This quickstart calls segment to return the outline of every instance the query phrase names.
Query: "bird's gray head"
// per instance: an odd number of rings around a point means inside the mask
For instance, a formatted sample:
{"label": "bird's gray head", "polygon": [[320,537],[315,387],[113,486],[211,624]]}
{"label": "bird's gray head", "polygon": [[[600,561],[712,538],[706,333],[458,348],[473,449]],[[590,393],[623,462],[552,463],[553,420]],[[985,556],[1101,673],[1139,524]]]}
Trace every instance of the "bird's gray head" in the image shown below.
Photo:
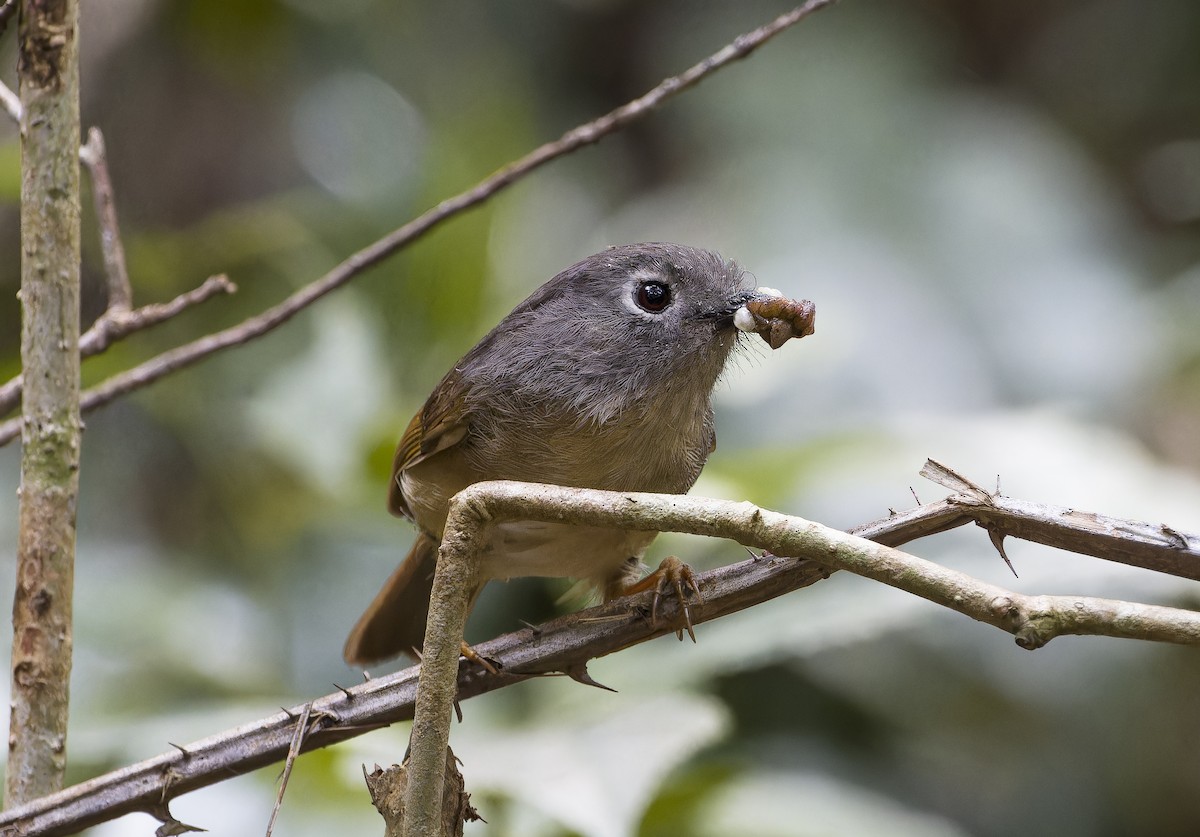
{"label": "bird's gray head", "polygon": [[502,403],[527,416],[531,407],[584,423],[602,423],[629,411],[672,414],[679,410],[702,409],[740,333],[734,326],[734,313],[757,293],[748,287],[743,269],[709,251],[664,242],[611,247],[566,269],[525,300],[483,340],[458,368],[472,381],[476,396],[487,400],[493,410]]}

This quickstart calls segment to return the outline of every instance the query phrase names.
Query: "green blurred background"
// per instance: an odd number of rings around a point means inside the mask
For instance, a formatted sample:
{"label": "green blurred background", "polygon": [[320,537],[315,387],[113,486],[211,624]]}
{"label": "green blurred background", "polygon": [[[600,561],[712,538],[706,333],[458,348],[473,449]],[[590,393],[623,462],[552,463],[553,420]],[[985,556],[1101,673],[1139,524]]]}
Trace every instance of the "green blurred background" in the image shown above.
{"label": "green blurred background", "polygon": [[[444,370],[516,302],[566,265],[611,243],[668,239],[720,249],[769,285],[818,303],[817,335],[776,353],[750,348],[717,391],[720,446],[693,493],[747,500],[845,528],[942,493],[915,476],[929,455],[1013,496],[1200,530],[1200,6],[1189,0],[844,0],[625,132],[544,170],[378,267],[263,340],[213,358],[87,417],[82,479],[70,776],[74,782],[329,691],[358,677],[339,660],[344,635],[413,535],[383,509],[388,462],[402,428]],[[660,640],[596,662],[592,673],[616,695],[549,678],[470,701],[452,739],[483,817],[467,834],[601,837],[687,835],[1178,835],[1200,833],[1200,658],[1194,650],[1068,637],[1030,655],[1004,634],[875,584],[840,574],[818,586],[700,629],[698,647]],[[162,301],[226,271],[241,290],[119,345],[85,365],[85,384],[263,309],[390,229],[538,143],[627,100],[788,7],[778,2],[247,0],[83,2],[83,122],[105,130],[137,303]],[[1092,594],[1198,607],[1197,585],[1017,542],[1008,547],[1021,578],[1012,577],[975,528],[913,545],[913,551],[1022,592]],[[395,727],[300,759],[277,834],[379,834],[359,766],[400,760],[408,731]],[[18,146],[14,125],[0,122],[0,379],[18,371]],[[175,815],[218,834],[262,834],[273,802],[276,767],[176,800]],[[469,626],[477,640],[550,615],[566,584],[526,581],[490,588]],[[0,451],[0,600],[11,597],[19,455],[15,444]],[[734,543],[663,537],[649,560],[673,552],[704,568],[746,557]],[[84,209],[86,320],[104,309],[101,267],[90,203]],[[92,831],[106,837],[152,833],[151,818],[137,814]],[[0,77],[14,85],[14,31],[0,39]]]}

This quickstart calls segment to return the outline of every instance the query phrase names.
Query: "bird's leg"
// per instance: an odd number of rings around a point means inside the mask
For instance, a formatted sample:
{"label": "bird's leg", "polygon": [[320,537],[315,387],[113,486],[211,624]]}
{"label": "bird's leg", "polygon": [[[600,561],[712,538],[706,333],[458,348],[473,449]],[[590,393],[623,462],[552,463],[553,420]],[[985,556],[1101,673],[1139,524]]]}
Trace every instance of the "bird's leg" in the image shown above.
{"label": "bird's leg", "polygon": [[463,641],[460,646],[460,655],[470,661],[479,665],[491,674],[495,675],[499,674],[498,669],[487,659],[475,651],[470,645]]}
{"label": "bird's leg", "polygon": [[690,591],[699,603],[703,603],[703,597],[696,581],[695,574],[688,564],[673,556],[667,556],[660,564],[658,568],[643,578],[620,588],[620,595],[630,595],[652,589],[654,593],[651,610],[651,622],[655,625],[658,621],[658,608],[663,595],[673,590],[679,602],[685,627],[676,630],[677,637],[681,640],[685,629],[692,641],[696,642],[688,600]]}

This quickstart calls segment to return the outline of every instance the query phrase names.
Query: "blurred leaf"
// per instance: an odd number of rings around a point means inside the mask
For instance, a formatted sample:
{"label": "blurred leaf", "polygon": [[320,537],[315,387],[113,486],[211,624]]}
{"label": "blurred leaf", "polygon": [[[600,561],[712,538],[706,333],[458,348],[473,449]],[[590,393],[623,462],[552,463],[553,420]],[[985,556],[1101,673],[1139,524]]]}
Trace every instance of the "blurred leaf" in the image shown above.
{"label": "blurred leaf", "polygon": [[17,138],[13,137],[10,141],[0,142],[0,201],[15,204],[19,203],[20,195],[21,176],[20,161],[21,157],[20,144]]}

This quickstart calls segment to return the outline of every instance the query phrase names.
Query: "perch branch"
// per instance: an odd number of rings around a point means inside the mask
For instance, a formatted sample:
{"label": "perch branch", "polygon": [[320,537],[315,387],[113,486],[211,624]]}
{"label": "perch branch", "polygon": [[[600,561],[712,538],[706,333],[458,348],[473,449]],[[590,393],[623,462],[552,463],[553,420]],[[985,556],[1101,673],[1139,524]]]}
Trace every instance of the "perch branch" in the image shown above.
{"label": "perch branch", "polygon": [[[837,0],[811,0],[763,26],[742,35],[681,74],[667,78],[645,94],[592,121],[576,127],[490,175],[471,188],[438,204],[432,209],[357,252],[325,274],[271,308],[239,324],[161,354],[82,393],[81,408],[85,413],[227,348],[244,344],[270,332],[321,298],[414,241],[447,220],[491,198],[495,194],[549,162],[598,141],[622,129],[729,64],[747,56],[780,32]],[[9,443],[17,434],[7,423],[0,426],[0,445]]]}
{"label": "perch branch", "polygon": [[[1014,634],[1019,646],[1033,650],[1064,634],[1086,634],[1200,645],[1200,612],[1089,597],[1021,595],[879,543],[815,523],[742,503],[684,496],[614,492],[502,481],[473,484],[452,498],[435,575],[410,749],[405,837],[435,837],[440,809],[443,755],[447,746],[466,602],[475,581],[479,553],[486,544],[488,527],[507,521],[522,520],[596,526],[637,531],[668,531],[727,538],[780,555],[808,559],[830,570],[844,570],[892,586]],[[708,609],[706,601],[692,603],[693,620]],[[709,594],[704,584],[699,585],[705,600]]]}
{"label": "perch branch", "polygon": [[[304,705],[293,709],[210,737],[143,762],[95,778],[29,804],[0,813],[0,834],[30,833],[64,835],[136,811],[152,811],[165,800],[286,758]],[[502,665],[496,676],[464,661],[459,662],[457,696],[462,700],[548,673],[560,672],[587,683],[587,661],[672,632],[675,602],[665,601],[662,622],[652,625],[648,619],[652,592],[557,618],[536,627],[523,629],[474,646],[480,654]],[[720,618],[810,585],[830,575],[830,567],[805,558],[787,557],[784,546],[764,539],[758,545],[785,553],[746,560],[698,575],[705,602],[692,610],[695,624]],[[413,717],[418,671],[415,667],[313,700],[304,750],[322,747]],[[851,533],[893,546],[972,521],[951,498],[856,527]],[[1032,604],[1031,613],[1067,603],[1074,612],[1075,597],[1021,598],[1001,590],[1016,604]],[[728,509],[753,517],[752,505],[685,498],[667,499]],[[1119,604],[1108,608],[1111,613],[1135,612],[1146,606]],[[1038,518],[1053,521],[1053,510],[1029,504]],[[808,528],[816,525],[775,514],[779,518]],[[1127,522],[1117,530],[1135,531],[1138,525]],[[1083,600],[1085,609],[1105,600]]]}

